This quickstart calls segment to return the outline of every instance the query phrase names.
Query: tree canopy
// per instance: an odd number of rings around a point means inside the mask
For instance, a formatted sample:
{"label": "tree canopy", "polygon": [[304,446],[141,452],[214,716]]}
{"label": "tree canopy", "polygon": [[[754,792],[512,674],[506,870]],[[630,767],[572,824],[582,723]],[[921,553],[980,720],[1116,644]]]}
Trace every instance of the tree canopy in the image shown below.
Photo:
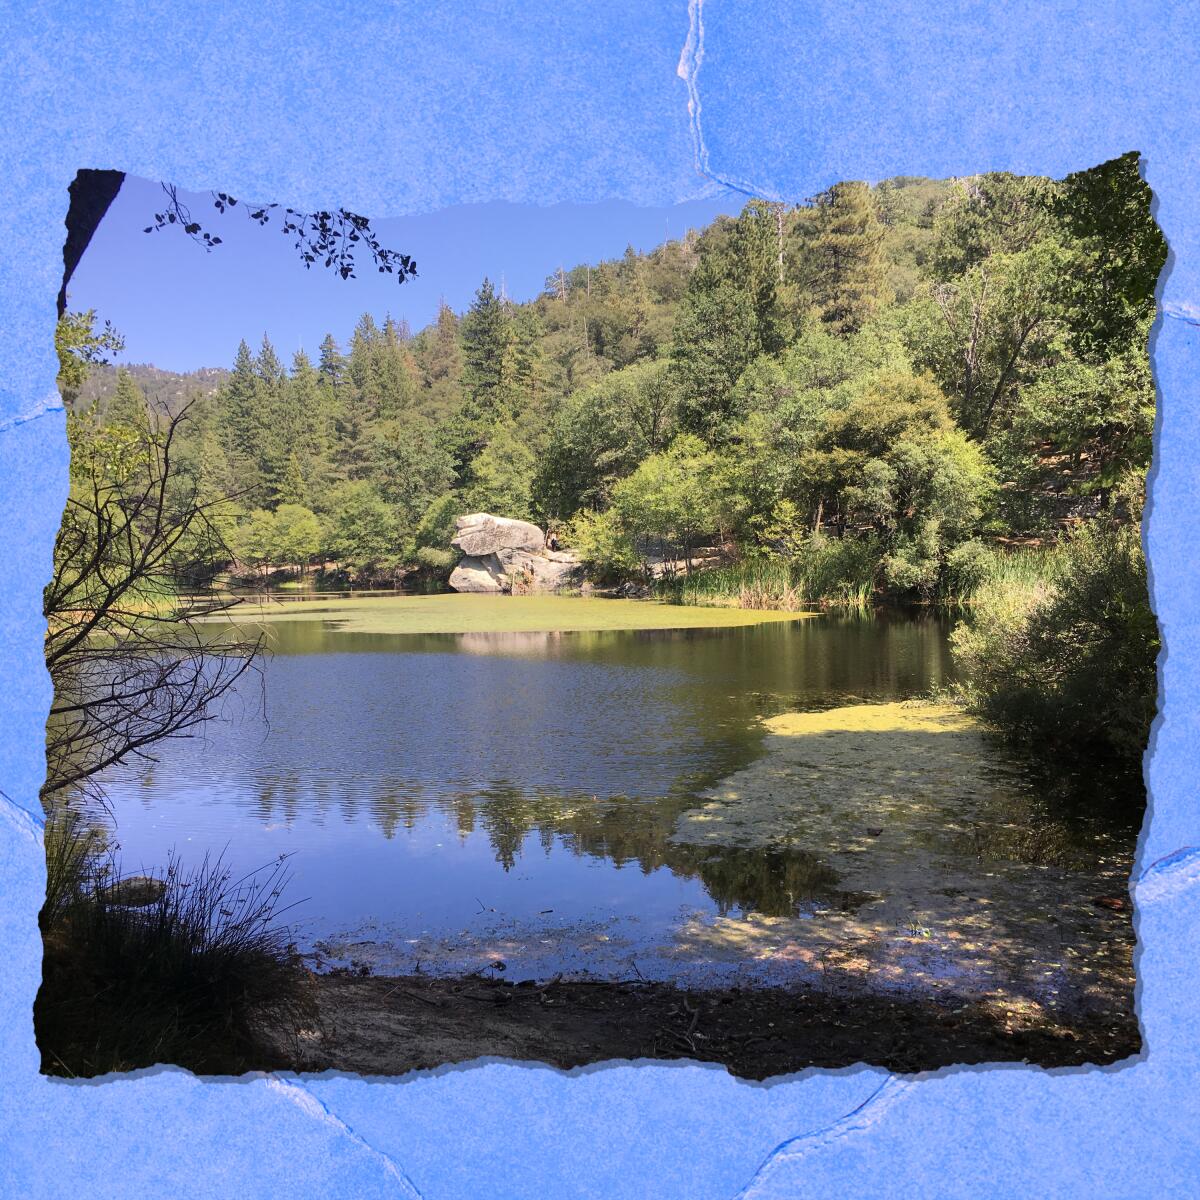
{"label": "tree canopy", "polygon": [[[875,557],[875,585],[886,594],[919,595],[942,588],[955,549],[981,538],[1054,538],[1073,524],[1124,504],[1124,479],[1143,476],[1149,462],[1155,399],[1145,349],[1165,249],[1134,154],[1057,182],[998,173],[944,182],[905,177],[874,186],[846,182],[799,206],[752,201],[741,212],[647,252],[552,271],[541,294],[518,304],[487,278],[461,315],[442,305],[435,322],[415,332],[396,319],[365,314],[343,344],[327,335],[315,363],[300,353],[285,365],[268,339],[246,337],[221,388],[196,402],[178,448],[181,469],[208,489],[238,496],[244,562],[261,569],[322,567],[367,576],[448,569],[447,515],[484,508],[557,526],[616,571],[637,571],[652,543],[685,557],[704,543],[743,558],[816,539],[861,542]],[[113,380],[112,415],[126,421],[134,382]],[[304,537],[283,536],[277,515],[284,509]],[[84,341],[73,351],[81,361],[105,348]]]}

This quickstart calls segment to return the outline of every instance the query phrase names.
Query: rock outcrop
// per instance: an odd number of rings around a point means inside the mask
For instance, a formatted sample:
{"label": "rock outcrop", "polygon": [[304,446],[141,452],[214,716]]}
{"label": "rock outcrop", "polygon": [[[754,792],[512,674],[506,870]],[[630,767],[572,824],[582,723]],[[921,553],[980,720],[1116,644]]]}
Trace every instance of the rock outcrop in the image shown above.
{"label": "rock outcrop", "polygon": [[455,523],[457,532],[451,543],[469,557],[485,557],[503,550],[541,551],[546,545],[546,536],[540,528],[530,522],[483,513],[476,513],[457,517]]}
{"label": "rock outcrop", "polygon": [[465,554],[450,576],[449,584],[456,592],[505,593],[554,592],[578,586],[582,581],[582,568],[576,556],[568,551],[552,551],[545,548],[546,537],[541,529],[529,522],[482,513],[463,515],[456,519],[457,534],[450,543]]}

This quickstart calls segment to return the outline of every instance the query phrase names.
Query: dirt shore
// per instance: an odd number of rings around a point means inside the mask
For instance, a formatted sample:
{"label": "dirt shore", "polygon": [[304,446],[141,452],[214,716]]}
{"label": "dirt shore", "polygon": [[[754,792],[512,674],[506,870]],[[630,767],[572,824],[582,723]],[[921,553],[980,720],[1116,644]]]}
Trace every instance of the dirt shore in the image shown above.
{"label": "dirt shore", "polygon": [[659,983],[565,982],[512,984],[491,978],[367,977],[331,974],[312,977],[319,1011],[318,1027],[272,1045],[270,1066],[307,1072],[328,1070],[391,1075],[489,1056],[541,1062],[564,1068],[618,1059],[686,1059],[723,1064],[736,1076],[759,1080],[809,1067],[838,1067],[863,1062],[906,1073],[958,1063],[1025,1061],[1049,1067],[1109,1063],[1137,1053],[1141,1040],[1133,1013],[1064,1023],[1047,1022],[1045,1012],[1025,1012],[986,1001],[954,1006],[925,999],[875,997],[815,989],[767,988],[687,991]]}

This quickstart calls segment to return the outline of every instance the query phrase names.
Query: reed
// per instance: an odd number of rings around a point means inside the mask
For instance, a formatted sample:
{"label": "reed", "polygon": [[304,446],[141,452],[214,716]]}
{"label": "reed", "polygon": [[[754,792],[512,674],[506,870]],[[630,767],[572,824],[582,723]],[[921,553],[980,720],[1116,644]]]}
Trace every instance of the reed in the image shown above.
{"label": "reed", "polygon": [[845,539],[815,538],[791,557],[773,556],[750,557],[728,566],[701,570],[661,583],[660,590],[671,602],[688,605],[737,607],[747,609],[796,611],[816,607],[866,608],[873,604],[877,558],[872,544]]}

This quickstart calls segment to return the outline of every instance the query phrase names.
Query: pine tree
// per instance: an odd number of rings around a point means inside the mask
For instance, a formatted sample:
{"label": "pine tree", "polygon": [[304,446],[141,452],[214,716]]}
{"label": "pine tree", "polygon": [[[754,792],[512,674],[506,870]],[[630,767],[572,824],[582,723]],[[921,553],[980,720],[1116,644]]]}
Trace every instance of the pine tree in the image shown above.
{"label": "pine tree", "polygon": [[783,206],[755,199],[747,205],[732,228],[729,246],[731,257],[730,268],[736,283],[748,295],[755,317],[757,350],[759,354],[779,354],[789,341],[789,322],[786,315],[783,252]]}
{"label": "pine tree", "polygon": [[693,275],[676,323],[671,354],[671,374],[679,395],[679,417],[681,427],[713,444],[724,441],[742,414],[734,410],[734,384],[759,352],[758,324],[752,298],[716,262],[703,261]]}
{"label": "pine tree", "polygon": [[284,368],[268,336],[264,334],[262,340],[260,351],[255,363],[256,371],[259,377],[268,389],[278,389],[287,375]]}
{"label": "pine tree", "polygon": [[294,415],[296,426],[296,446],[305,469],[305,476],[310,486],[322,476],[330,446],[333,425],[330,407],[331,396],[324,384],[324,377],[301,349],[294,355],[288,390],[290,395],[289,406]]}
{"label": "pine tree", "polygon": [[863,325],[885,299],[886,266],[882,250],[884,231],[868,186],[864,182],[837,183],[818,199],[811,219],[802,225],[808,235],[802,249],[802,277],[820,319],[836,333],[852,334]]}
{"label": "pine tree", "polygon": [[136,382],[128,370],[123,367],[118,370],[115,391],[108,401],[105,417],[105,423],[110,426],[117,426],[131,430],[142,431],[148,427],[148,413],[146,397],[142,389]]}
{"label": "pine tree", "polygon": [[216,397],[200,397],[191,402],[188,410],[189,426],[188,446],[190,454],[190,472],[194,480],[198,498],[205,502],[211,502],[231,495],[234,489],[228,462],[221,442]]}
{"label": "pine tree", "polygon": [[218,423],[221,440],[229,466],[235,491],[241,493],[254,492],[262,483],[258,462],[262,430],[262,414],[259,406],[261,382],[257,373],[255,361],[246,342],[241,340],[232,373],[218,396]]}
{"label": "pine tree", "polygon": [[258,447],[258,465],[265,492],[264,498],[272,509],[281,503],[299,503],[304,497],[303,478],[298,476],[299,465],[290,462],[301,434],[302,421],[295,405],[295,393],[275,350],[265,335],[255,366],[258,383],[257,404],[261,429]]}
{"label": "pine tree", "polygon": [[463,355],[462,385],[468,399],[472,402],[480,420],[494,420],[504,409],[504,362],[512,336],[512,323],[508,305],[497,296],[491,282],[485,278],[460,326]]}
{"label": "pine tree", "polygon": [[415,397],[415,369],[407,349],[407,325],[396,322],[389,316],[385,321],[382,334],[373,348],[372,369],[373,388],[377,396],[377,415],[381,421],[394,421],[410,409]]}
{"label": "pine tree", "polygon": [[337,389],[346,383],[347,371],[346,360],[332,334],[327,334],[321,343],[318,369],[321,376],[332,388]]}
{"label": "pine tree", "polygon": [[435,325],[421,332],[414,341],[413,352],[419,387],[421,408],[430,416],[443,417],[459,404],[462,358],[459,336],[459,321],[451,308],[441,301]]}
{"label": "pine tree", "polygon": [[535,310],[528,307],[522,307],[512,316],[511,335],[502,364],[502,377],[505,400],[516,416],[538,406],[543,398],[544,381],[541,342],[544,335],[544,328]]}

